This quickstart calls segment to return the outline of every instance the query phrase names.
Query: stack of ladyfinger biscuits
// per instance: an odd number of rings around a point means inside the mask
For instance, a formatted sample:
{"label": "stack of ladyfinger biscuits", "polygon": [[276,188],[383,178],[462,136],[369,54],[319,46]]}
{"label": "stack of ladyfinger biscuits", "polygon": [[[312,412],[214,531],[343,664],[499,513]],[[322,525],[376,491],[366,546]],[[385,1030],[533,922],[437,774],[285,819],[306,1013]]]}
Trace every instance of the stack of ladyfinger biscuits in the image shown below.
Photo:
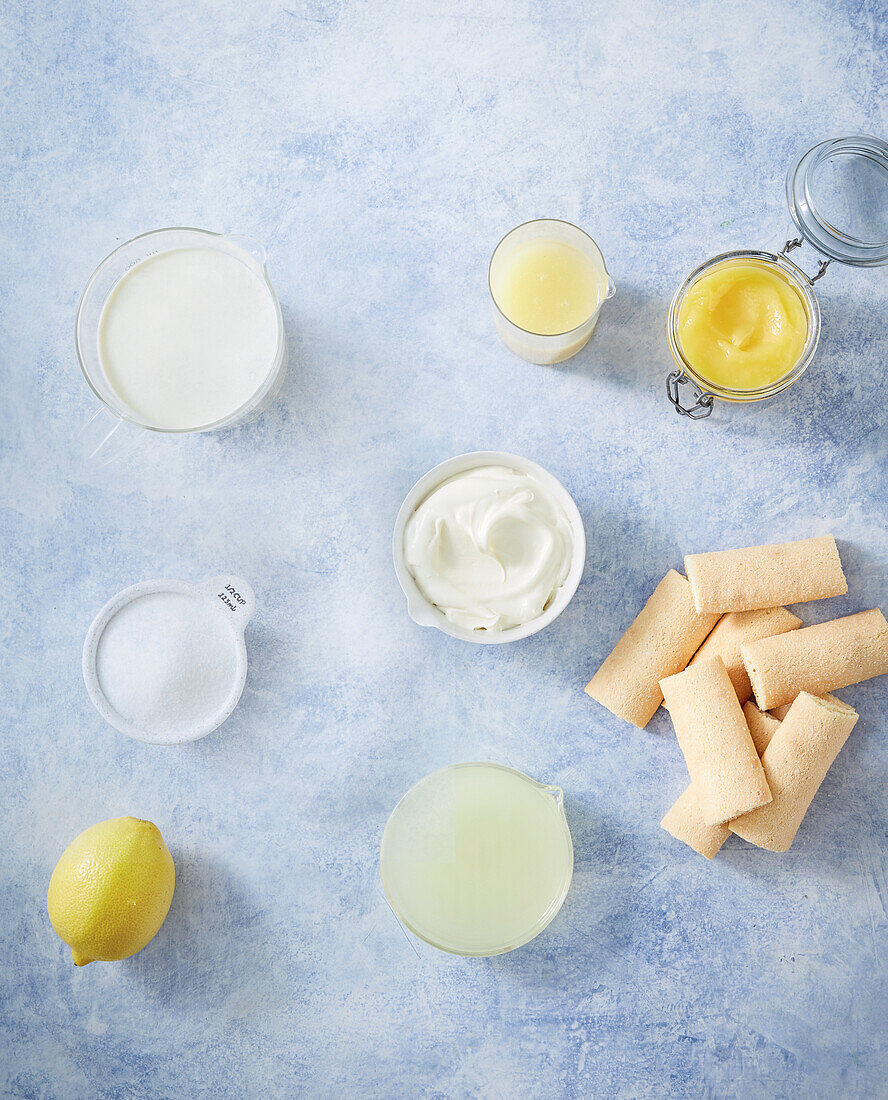
{"label": "stack of ladyfinger biscuits", "polygon": [[627,721],[643,729],[662,702],[668,708],[691,782],[662,820],[662,827],[710,860],[732,832],[771,851],[788,851],[813,797],[856,722],[857,713],[828,692],[888,672],[888,623],[878,608],[808,627],[783,606],[845,594],[847,586],[834,537],[825,536],[789,543],[685,556],[686,578],[671,569],[585,689],[591,697]]}

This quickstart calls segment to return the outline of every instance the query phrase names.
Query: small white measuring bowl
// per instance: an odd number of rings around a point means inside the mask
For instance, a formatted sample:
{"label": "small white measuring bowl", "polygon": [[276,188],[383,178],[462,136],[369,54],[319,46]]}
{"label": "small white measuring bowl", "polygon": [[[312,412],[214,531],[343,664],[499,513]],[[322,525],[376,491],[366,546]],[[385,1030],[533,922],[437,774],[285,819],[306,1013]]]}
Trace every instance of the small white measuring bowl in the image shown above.
{"label": "small white measuring bowl", "polygon": [[[241,697],[247,675],[247,659],[244,631],[255,610],[255,597],[249,584],[240,578],[223,574],[198,584],[172,580],[154,580],[138,583],[118,593],[101,610],[92,623],[85,638],[82,661],[83,676],[90,699],[103,718],[121,733],[145,743],[171,745],[194,741],[217,729],[230,715]],[[120,712],[108,697],[99,672],[99,652],[105,632],[119,614],[138,601],[149,601],[171,594],[193,600],[196,622],[212,622],[214,631],[219,627],[217,641],[225,652],[226,665],[224,682],[217,685],[212,699],[199,718],[185,715],[180,726],[174,718],[153,729],[141,728]],[[140,667],[133,657],[133,683],[137,682]]]}
{"label": "small white measuring bowl", "polygon": [[[560,615],[573,597],[583,574],[586,550],[585,530],[579,511],[569,492],[559,480],[537,463],[517,455],[505,452],[479,451],[456,456],[433,468],[416,483],[407,495],[397,515],[393,535],[393,557],[396,576],[407,601],[409,615],[418,625],[436,628],[451,636],[479,644],[500,644],[525,638],[544,628]],[[421,592],[407,564],[404,549],[404,536],[408,521],[417,508],[441,483],[458,474],[483,466],[502,466],[536,477],[561,506],[570,525],[572,536],[572,558],[567,577],[550,604],[541,615],[523,624],[501,631],[472,630],[454,623]]]}

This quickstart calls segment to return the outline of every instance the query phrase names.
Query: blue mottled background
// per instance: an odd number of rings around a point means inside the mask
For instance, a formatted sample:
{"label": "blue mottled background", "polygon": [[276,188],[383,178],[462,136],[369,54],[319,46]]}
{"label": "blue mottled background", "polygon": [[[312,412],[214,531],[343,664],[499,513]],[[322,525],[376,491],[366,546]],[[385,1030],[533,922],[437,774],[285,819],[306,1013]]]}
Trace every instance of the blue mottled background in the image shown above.
{"label": "blue mottled background", "polygon": [[[802,609],[808,622],[887,603],[888,272],[834,267],[819,285],[824,331],[817,359],[797,387],[769,405],[720,408],[705,426],[680,421],[664,402],[665,313],[676,284],[707,254],[774,241],[789,229],[782,180],[790,159],[820,137],[859,130],[888,135],[888,35],[880,0],[651,3],[288,0],[288,6],[227,0],[35,4],[9,0],[0,13],[0,218],[2,609],[0,1093],[15,1098],[421,1097],[874,1098],[886,1092],[888,907],[886,685],[875,682],[841,693],[862,715],[788,855],[770,856],[732,839],[712,866],[659,830],[658,819],[686,782],[682,760],[663,714],[643,733],[620,723],[585,697],[581,687],[663,573],[687,552],[835,531],[851,581],[847,598]],[[76,365],[71,329],[79,293],[93,268],[116,244],[146,229],[181,224],[251,234],[266,243],[292,346],[292,369],[279,400],[259,421],[223,434],[165,441],[106,467],[82,459],[80,431],[94,404]],[[573,890],[550,930],[522,950],[493,960],[459,960],[407,940],[382,899],[375,858],[386,815],[406,788],[434,767],[489,757],[563,786],[577,854]],[[389,561],[392,520],[410,484],[437,461],[475,447],[513,450],[544,463],[572,489],[588,529],[587,573],[569,610],[545,633],[512,647],[472,648],[410,622]],[[78,666],[84,633],[97,609],[119,588],[153,576],[199,579],[223,569],[244,574],[258,593],[246,694],[229,723],[202,742],[169,751],[130,742],[103,723],[88,702]],[[162,932],[138,957],[76,971],[45,917],[45,885],[62,848],[86,825],[125,813],[156,821],[177,861],[178,889]],[[561,370],[523,365],[497,343],[486,297],[486,260],[502,233],[521,220],[546,215],[576,220],[600,241],[618,288],[587,351]]]}

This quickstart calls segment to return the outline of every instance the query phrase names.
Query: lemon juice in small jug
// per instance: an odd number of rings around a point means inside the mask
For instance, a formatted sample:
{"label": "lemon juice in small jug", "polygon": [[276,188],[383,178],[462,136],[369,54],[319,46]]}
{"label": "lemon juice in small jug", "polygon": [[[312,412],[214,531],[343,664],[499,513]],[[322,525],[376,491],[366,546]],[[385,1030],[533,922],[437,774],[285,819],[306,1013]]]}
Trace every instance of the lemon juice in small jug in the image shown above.
{"label": "lemon juice in small jug", "polygon": [[411,931],[437,948],[458,954],[483,956],[497,954],[521,946],[544,929],[559,910],[570,886],[573,864],[572,842],[564,813],[560,788],[543,785],[510,768],[490,763],[465,763],[429,774],[406,793],[393,811],[383,835],[380,864],[384,890],[396,914]]}

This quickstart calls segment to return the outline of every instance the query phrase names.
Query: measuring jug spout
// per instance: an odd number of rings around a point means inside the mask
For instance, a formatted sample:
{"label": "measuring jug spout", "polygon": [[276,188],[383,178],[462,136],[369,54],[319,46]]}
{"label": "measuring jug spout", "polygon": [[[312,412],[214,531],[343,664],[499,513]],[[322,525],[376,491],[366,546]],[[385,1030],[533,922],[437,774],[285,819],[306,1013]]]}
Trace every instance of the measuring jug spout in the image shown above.
{"label": "measuring jug spout", "polygon": [[564,797],[562,789],[555,785],[544,785],[543,789],[554,801],[559,808],[563,808]]}
{"label": "measuring jug spout", "polygon": [[612,279],[608,275],[607,279],[606,292],[603,300],[608,300],[614,296],[616,292],[616,287]]}
{"label": "measuring jug spout", "polygon": [[228,234],[225,239],[251,256],[260,266],[264,268],[267,260],[267,254],[265,249],[261,243],[247,236],[232,234]]}

